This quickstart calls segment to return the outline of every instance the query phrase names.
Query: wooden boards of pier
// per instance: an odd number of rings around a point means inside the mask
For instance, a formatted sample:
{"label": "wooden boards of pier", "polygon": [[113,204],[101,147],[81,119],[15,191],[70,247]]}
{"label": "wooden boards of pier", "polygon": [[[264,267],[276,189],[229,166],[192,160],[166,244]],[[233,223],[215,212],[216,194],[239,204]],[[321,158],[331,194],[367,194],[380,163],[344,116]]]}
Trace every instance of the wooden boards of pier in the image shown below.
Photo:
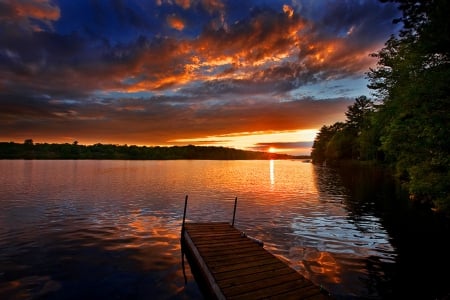
{"label": "wooden boards of pier", "polygon": [[227,223],[212,222],[214,223],[184,223],[181,240],[184,254],[186,254],[193,273],[199,285],[206,295],[206,299],[323,299],[332,299],[327,293],[270,253],[257,243],[243,234],[234,227]]}

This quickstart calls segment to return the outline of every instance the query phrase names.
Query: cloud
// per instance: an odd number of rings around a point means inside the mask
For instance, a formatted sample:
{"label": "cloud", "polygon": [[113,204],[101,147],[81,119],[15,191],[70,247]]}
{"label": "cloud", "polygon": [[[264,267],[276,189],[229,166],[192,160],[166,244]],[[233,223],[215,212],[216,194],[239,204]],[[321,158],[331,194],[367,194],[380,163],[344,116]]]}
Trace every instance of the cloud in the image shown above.
{"label": "cloud", "polygon": [[172,15],[167,17],[167,21],[169,25],[170,26],[175,29],[179,31],[181,31],[183,30],[185,26],[184,21],[180,18],[174,15]]}
{"label": "cloud", "polygon": [[176,4],[184,8],[185,9],[189,9],[191,4],[191,1],[189,0],[176,0],[176,2],[175,0]]}
{"label": "cloud", "polygon": [[48,0],[37,0],[33,1],[19,0],[5,0],[0,3],[0,22],[7,24],[10,29],[17,28],[27,31],[42,31],[48,28],[52,28],[52,22],[57,21],[60,17],[60,9]]}
{"label": "cloud", "polygon": [[248,99],[244,101],[219,101],[213,104],[209,101],[199,102],[192,98],[180,99],[174,97],[158,96],[147,99],[103,99],[99,102],[92,98],[88,103],[85,99],[75,100],[54,99],[47,97],[14,99],[4,94],[0,94],[1,99],[11,99],[2,102],[1,123],[2,133],[13,132],[18,136],[24,137],[32,131],[36,137],[53,135],[60,136],[75,136],[77,140],[82,141],[81,136],[88,140],[119,141],[125,139],[130,143],[144,143],[170,144],[170,141],[194,137],[198,138],[215,135],[240,134],[247,132],[261,132],[291,130],[297,128],[317,128],[331,119],[344,119],[343,109],[353,102],[349,99],[333,99],[317,101],[305,99],[277,104],[268,101],[262,104]]}
{"label": "cloud", "polygon": [[[46,33],[34,34],[30,37],[18,37],[2,36],[2,40],[9,45],[8,49],[3,49],[3,57],[9,68],[9,77],[24,84],[32,79],[22,75],[34,76],[37,72],[47,83],[56,80],[70,89],[74,87],[82,87],[88,90],[96,90],[101,89],[123,91],[163,90],[181,88],[194,92],[196,86],[201,90],[205,87],[220,85],[222,89],[229,88],[231,92],[247,93],[257,90],[262,91],[285,92],[313,82],[355,76],[359,76],[376,62],[367,55],[375,50],[374,42],[364,45],[352,38],[363,29],[355,29],[353,35],[338,37],[324,37],[316,25],[294,12],[293,8],[285,6],[278,11],[271,9],[254,9],[250,16],[224,28],[214,29],[211,24],[195,39],[179,37],[159,37],[149,38],[141,35],[133,42],[115,45],[101,38],[87,37],[77,33],[66,35]],[[185,29],[185,23],[181,17],[171,14],[166,17],[169,25],[179,31]],[[223,8],[221,2],[203,0],[202,5],[210,7]],[[185,7],[194,3],[187,1],[176,3]],[[203,82],[203,86],[190,83]],[[328,14],[323,20],[329,20]]]}
{"label": "cloud", "polygon": [[225,5],[222,1],[218,0],[157,0],[156,2],[158,6],[162,6],[163,4],[173,6],[171,5],[176,5],[184,9],[185,10],[192,8],[192,7],[196,8],[198,7],[203,9],[207,11],[209,14],[220,13],[224,10],[225,6]]}
{"label": "cloud", "polygon": [[[317,128],[343,118],[343,113],[353,100],[345,97],[355,90],[350,81],[360,79],[375,61],[367,55],[377,50],[388,36],[390,20],[394,18],[394,8],[371,1],[328,1],[294,1],[290,2],[270,1],[263,5],[258,1],[227,2],[215,0],[107,1],[59,1],[58,5],[46,0],[24,1],[0,1],[0,127],[0,140],[16,136],[26,138],[74,136],[78,140],[121,142],[134,143],[168,143],[173,140],[258,132],[262,132]],[[315,92],[313,99],[297,95],[311,95],[312,87],[326,82],[329,86]],[[345,85],[337,86],[336,81],[345,79]]]}

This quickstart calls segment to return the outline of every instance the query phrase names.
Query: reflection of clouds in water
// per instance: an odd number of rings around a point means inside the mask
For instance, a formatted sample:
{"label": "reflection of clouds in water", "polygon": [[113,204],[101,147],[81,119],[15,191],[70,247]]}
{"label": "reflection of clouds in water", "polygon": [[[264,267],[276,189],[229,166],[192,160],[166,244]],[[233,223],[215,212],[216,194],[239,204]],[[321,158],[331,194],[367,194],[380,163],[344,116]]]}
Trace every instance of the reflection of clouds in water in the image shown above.
{"label": "reflection of clouds in water", "polygon": [[139,261],[141,269],[152,270],[166,269],[168,264],[173,265],[179,263],[181,247],[179,241],[179,224],[168,224],[169,219],[162,214],[157,212],[153,212],[154,215],[143,215],[139,212],[130,212],[128,215],[124,214],[116,221],[120,225],[115,232],[108,237],[109,242],[105,245],[105,249],[111,251],[119,251],[125,249],[133,249],[134,251],[131,257]]}
{"label": "reflection of clouds in water", "polygon": [[[162,277],[155,280],[157,285],[161,284],[169,289],[176,295],[181,294],[187,289],[192,288],[184,284],[180,279],[184,277],[181,267],[181,245],[179,241],[180,237],[180,222],[173,222],[172,218],[165,216],[160,212],[151,212],[155,215],[142,215],[139,213],[130,216],[131,221],[125,230],[127,234],[135,237],[134,242],[126,245],[124,247],[137,249],[131,257],[139,262],[141,269],[154,272],[155,270],[159,270],[163,272]],[[186,273],[188,284],[192,285],[193,277],[190,271]],[[172,266],[171,270],[167,270],[168,265]],[[188,271],[190,266],[185,266]]]}
{"label": "reflection of clouds in water", "polygon": [[[14,295],[14,299],[32,299],[36,297],[44,297],[48,294],[60,290],[62,285],[59,281],[52,280],[50,276],[28,276],[19,279],[3,283],[0,282],[0,295],[4,295],[10,293]],[[18,293],[13,294],[15,289],[21,289]]]}
{"label": "reflection of clouds in water", "polygon": [[315,277],[320,276],[326,276],[328,281],[334,283],[340,283],[342,274],[342,268],[331,253],[318,250],[314,248],[300,247],[291,247],[289,250],[289,254],[290,260],[294,263],[290,264],[297,270],[300,271],[305,276],[309,277],[308,273],[309,274],[314,274]]}

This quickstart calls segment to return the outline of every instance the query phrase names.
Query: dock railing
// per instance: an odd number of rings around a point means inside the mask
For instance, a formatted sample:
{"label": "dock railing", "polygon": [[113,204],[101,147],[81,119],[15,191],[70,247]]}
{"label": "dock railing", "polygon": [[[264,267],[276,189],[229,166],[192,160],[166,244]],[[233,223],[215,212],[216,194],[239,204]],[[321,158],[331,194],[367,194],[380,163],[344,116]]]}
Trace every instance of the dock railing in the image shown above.
{"label": "dock railing", "polygon": [[[188,195],[185,196],[184,209],[182,223],[181,232],[181,236],[182,236],[184,232],[185,224],[187,209],[188,199]],[[237,197],[235,197],[234,202],[233,214],[232,219],[231,226],[234,227],[236,214],[237,204]]]}

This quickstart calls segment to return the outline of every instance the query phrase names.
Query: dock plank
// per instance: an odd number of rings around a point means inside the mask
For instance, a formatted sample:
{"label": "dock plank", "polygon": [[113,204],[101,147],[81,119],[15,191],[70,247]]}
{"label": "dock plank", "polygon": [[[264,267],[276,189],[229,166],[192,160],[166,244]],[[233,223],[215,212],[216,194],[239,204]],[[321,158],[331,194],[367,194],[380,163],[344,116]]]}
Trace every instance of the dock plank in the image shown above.
{"label": "dock plank", "polygon": [[238,230],[227,223],[184,223],[182,235],[182,246],[187,255],[192,269],[197,270],[199,274],[196,279],[201,281],[201,286],[206,287],[208,296],[219,299],[333,299],[328,293],[316,285],[259,245],[244,235]]}

